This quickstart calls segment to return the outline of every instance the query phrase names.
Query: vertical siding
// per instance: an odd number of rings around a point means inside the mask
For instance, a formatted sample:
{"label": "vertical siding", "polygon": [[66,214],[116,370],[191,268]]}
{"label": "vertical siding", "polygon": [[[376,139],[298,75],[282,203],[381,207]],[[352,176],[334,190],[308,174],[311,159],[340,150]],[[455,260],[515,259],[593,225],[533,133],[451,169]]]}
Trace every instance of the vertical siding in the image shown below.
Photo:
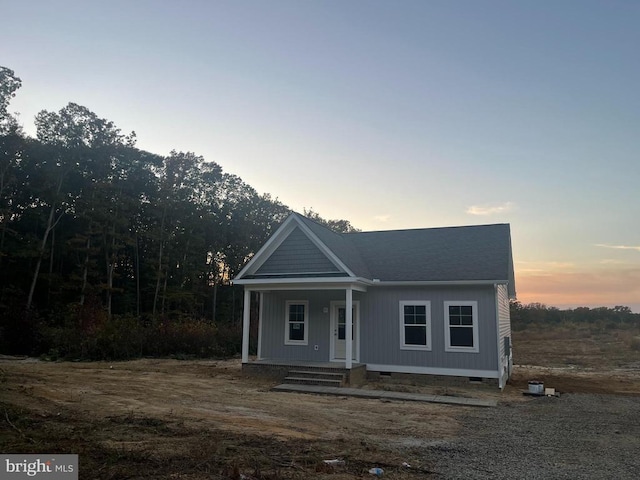
{"label": "vertical siding", "polygon": [[[360,362],[383,365],[470,370],[499,371],[498,347],[498,335],[496,317],[496,291],[492,285],[473,287],[370,287],[366,293],[354,292],[354,301],[360,301]],[[262,340],[261,350],[262,358],[271,360],[328,362],[330,358],[331,331],[330,326],[330,301],[344,301],[346,293],[342,290],[329,291],[275,291],[264,293]],[[478,331],[479,353],[445,352],[445,320],[444,301],[476,301],[478,305]],[[399,304],[400,300],[426,300],[431,302],[432,351],[400,350],[400,321]],[[309,304],[309,328],[308,345],[284,345],[285,323],[285,304],[286,300],[307,300]]]}
{"label": "vertical siding", "polygon": [[256,273],[261,274],[275,274],[298,273],[316,272],[329,273],[339,273],[340,271],[299,228],[295,228],[282,243],[261,266]]}
{"label": "vertical siding", "polygon": [[[290,361],[294,360],[316,362],[328,362],[330,358],[331,327],[330,322],[330,301],[345,301],[345,291],[341,290],[333,291],[276,291],[264,293],[263,314],[262,344],[261,353],[263,359]],[[285,304],[286,300],[308,300],[309,306],[308,345],[285,345]],[[354,294],[354,300],[359,300],[359,296]],[[314,350],[317,344],[319,350]],[[327,313],[323,312],[326,307]]]}
{"label": "vertical siding", "polygon": [[508,352],[505,351],[505,338],[511,338],[510,309],[508,290],[507,285],[498,285],[496,289],[498,310],[499,336],[499,341],[498,350],[500,358],[502,381],[503,386],[510,375],[512,364],[512,359]]}
{"label": "vertical siding", "polygon": [[[384,365],[498,371],[495,295],[493,285],[480,287],[371,287],[363,297],[361,304],[361,362]],[[478,331],[479,353],[445,352],[445,320],[444,301],[478,301]],[[400,300],[426,300],[431,302],[432,351],[419,351],[401,350],[400,345],[400,321],[399,304]]]}

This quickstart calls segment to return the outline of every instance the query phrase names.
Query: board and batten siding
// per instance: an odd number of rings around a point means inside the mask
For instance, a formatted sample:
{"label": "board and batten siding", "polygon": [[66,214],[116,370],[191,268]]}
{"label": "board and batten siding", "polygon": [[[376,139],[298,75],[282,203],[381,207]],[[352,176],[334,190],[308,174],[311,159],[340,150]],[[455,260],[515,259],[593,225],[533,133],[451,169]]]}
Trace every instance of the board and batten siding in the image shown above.
{"label": "board and batten siding", "polygon": [[[488,376],[498,378],[500,369],[498,355],[498,338],[495,288],[491,286],[469,287],[369,287],[368,292],[354,292],[353,300],[359,302],[360,310],[359,347],[360,363],[387,368],[385,370],[412,373],[430,373],[420,369],[432,369],[434,373],[467,376]],[[261,358],[270,360],[322,362],[329,361],[332,336],[330,318],[330,305],[332,301],[345,301],[344,290],[312,291],[296,290],[292,291],[273,291],[264,293],[262,311]],[[445,305],[447,301],[477,301],[478,334],[479,352],[445,352]],[[431,351],[402,350],[400,344],[400,301],[430,301],[431,330]],[[284,340],[285,330],[285,305],[288,300],[305,300],[309,302],[308,345],[286,345]]]}
{"label": "board and batten siding", "polygon": [[[262,318],[261,358],[270,360],[287,361],[326,362],[330,361],[330,343],[332,336],[330,318],[330,305],[332,301],[345,301],[345,292],[341,290],[323,291],[279,291],[265,292],[263,297]],[[285,345],[285,322],[286,314],[285,310],[286,302],[292,300],[308,301],[309,306],[308,335],[308,345]],[[360,296],[354,293],[353,300],[360,300]]]}
{"label": "board and batten siding", "polygon": [[511,345],[511,334],[510,311],[510,307],[508,289],[507,285],[501,284],[496,286],[496,301],[498,309],[499,340],[498,351],[501,369],[501,375],[500,386],[503,387],[510,376],[512,369],[512,357],[511,352],[506,350],[505,345],[505,338],[509,338],[509,345]]}
{"label": "board and batten siding", "polygon": [[340,274],[341,272],[327,257],[299,228],[295,228],[270,256],[260,267],[255,273],[259,275],[278,275],[291,273],[295,274],[324,273]]}
{"label": "board and batten siding", "polygon": [[[494,372],[493,376],[497,377],[498,370],[495,295],[493,286],[480,287],[371,287],[363,297],[361,304],[361,362],[379,366],[398,367],[413,367],[427,369],[441,369],[450,370],[452,375],[456,371],[471,371]],[[478,334],[479,352],[445,352],[445,331],[447,320],[445,316],[445,305],[446,301],[476,301],[478,305]],[[400,301],[429,301],[431,317],[431,351],[403,350],[400,346]],[[411,373],[412,368],[408,368],[406,372]]]}

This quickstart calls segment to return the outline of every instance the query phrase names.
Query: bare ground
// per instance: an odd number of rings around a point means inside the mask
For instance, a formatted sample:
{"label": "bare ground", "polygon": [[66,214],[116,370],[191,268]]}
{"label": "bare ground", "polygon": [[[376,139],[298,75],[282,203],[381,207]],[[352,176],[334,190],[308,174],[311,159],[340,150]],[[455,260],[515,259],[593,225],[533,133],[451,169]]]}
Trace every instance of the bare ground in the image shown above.
{"label": "bare ground", "polygon": [[[457,423],[449,408],[430,404],[390,403],[343,397],[330,397],[271,392],[271,384],[241,377],[239,362],[156,360],[149,359],[118,363],[49,363],[29,360],[2,362],[3,380],[0,401],[5,410],[0,428],[0,450],[5,452],[48,451],[81,453],[81,466],[89,458],[91,469],[105,472],[100,478],[222,478],[240,478],[240,474],[262,478],[306,478],[310,476],[338,478],[342,475],[359,475],[373,466],[380,466],[390,472],[396,469],[401,478],[422,478],[425,468],[409,472],[400,472],[407,438],[448,438],[455,433]],[[326,466],[321,460],[341,458],[346,464],[337,468]]]}
{"label": "bare ground", "polygon": [[[637,407],[640,393],[640,353],[629,349],[622,355],[627,336],[601,339],[619,343],[614,361],[604,353],[586,352],[567,351],[567,342],[530,331],[528,342],[522,333],[514,334],[514,348],[530,366],[517,366],[512,384],[502,392],[479,389],[432,388],[406,385],[392,388],[499,399],[500,407],[488,410],[466,407],[270,392],[272,384],[242,377],[239,361],[187,361],[148,359],[126,362],[43,362],[33,359],[0,358],[0,453],[79,453],[81,478],[121,479],[128,478],[240,479],[367,478],[370,467],[383,467],[386,478],[519,478],[507,464],[515,462],[526,475],[541,471],[554,478],[587,478],[596,471],[599,478],[635,478],[638,473],[634,452],[640,448],[640,411]],[[570,394],[554,399],[524,397],[521,392],[532,378]],[[611,453],[593,463],[593,447],[611,449]],[[343,459],[343,465],[329,466],[322,460]],[[542,444],[547,445],[544,456],[531,455]],[[577,360],[568,365],[559,359],[568,355]],[[582,344],[590,344],[592,337],[584,337]],[[597,435],[595,442],[583,442]],[[527,457],[533,465],[522,464]]]}

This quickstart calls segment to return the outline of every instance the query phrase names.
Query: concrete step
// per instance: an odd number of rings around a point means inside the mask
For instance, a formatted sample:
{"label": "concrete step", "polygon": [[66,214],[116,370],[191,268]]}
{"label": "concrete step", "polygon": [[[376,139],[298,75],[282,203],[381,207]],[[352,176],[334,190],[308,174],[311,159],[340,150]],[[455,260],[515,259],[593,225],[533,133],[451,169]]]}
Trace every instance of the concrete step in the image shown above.
{"label": "concrete step", "polygon": [[288,374],[289,376],[307,378],[320,378],[334,380],[342,380],[345,378],[345,374],[341,372],[334,372],[315,370],[306,370],[299,369],[295,370],[289,370]]}
{"label": "concrete step", "polygon": [[341,387],[343,383],[343,378],[336,379],[318,378],[308,377],[288,376],[283,380],[288,384],[316,385],[322,386],[333,387]]}

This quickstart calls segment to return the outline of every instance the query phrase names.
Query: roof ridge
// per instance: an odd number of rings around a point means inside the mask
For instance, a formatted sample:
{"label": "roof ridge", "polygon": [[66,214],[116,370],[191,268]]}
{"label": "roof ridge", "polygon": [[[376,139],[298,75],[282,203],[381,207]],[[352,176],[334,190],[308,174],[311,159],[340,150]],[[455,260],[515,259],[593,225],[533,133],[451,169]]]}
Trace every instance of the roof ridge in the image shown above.
{"label": "roof ridge", "polygon": [[462,225],[452,226],[431,227],[415,228],[396,229],[384,230],[375,230],[355,232],[348,232],[338,234],[340,235],[346,235],[344,236],[367,234],[374,233],[385,233],[408,232],[429,231],[440,230],[463,229],[500,226],[509,226],[510,228],[510,223],[494,223],[492,224]]}
{"label": "roof ridge", "polygon": [[335,235],[341,236],[342,234],[334,231],[330,228],[304,215],[292,210],[291,213],[299,217],[305,221],[308,222],[312,223],[317,226]]}

